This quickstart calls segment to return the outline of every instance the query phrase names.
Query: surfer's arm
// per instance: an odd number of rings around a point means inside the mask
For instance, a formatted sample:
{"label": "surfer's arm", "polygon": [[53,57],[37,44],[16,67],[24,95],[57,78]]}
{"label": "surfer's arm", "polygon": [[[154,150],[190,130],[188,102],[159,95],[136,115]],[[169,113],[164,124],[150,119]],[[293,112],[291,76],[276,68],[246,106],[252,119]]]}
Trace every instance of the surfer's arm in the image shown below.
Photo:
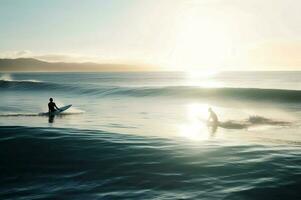
{"label": "surfer's arm", "polygon": [[57,107],[56,104],[54,104],[55,108],[59,110],[61,109]]}

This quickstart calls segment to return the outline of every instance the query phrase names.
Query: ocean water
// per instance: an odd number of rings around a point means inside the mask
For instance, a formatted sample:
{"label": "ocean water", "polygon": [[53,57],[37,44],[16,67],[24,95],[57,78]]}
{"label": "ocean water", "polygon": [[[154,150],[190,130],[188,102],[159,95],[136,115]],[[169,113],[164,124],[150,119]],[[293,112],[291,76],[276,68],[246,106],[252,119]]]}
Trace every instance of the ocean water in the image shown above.
{"label": "ocean water", "polygon": [[[148,72],[146,73],[0,73],[0,199],[164,199],[225,199],[229,200],[272,199],[301,199],[301,131],[301,72],[226,72],[212,73]],[[47,112],[47,104],[50,97],[60,106],[72,104],[70,109],[52,119],[39,113]],[[207,126],[208,110],[209,106],[215,111],[220,121],[219,127]]]}

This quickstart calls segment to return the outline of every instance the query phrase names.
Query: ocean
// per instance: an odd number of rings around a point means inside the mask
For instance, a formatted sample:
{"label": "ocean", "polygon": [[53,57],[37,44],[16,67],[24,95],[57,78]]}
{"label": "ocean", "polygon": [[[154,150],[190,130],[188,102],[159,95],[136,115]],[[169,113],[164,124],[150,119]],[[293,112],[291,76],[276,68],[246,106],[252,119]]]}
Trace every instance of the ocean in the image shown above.
{"label": "ocean", "polygon": [[[143,72],[119,73],[0,73],[0,199],[89,199],[197,199],[220,200],[301,199],[301,103],[301,72],[216,72],[212,73],[156,72]],[[71,108],[52,119],[40,113],[48,111],[47,105],[51,96],[59,107],[72,104]],[[208,108],[212,108],[219,118],[219,125],[215,127],[208,125]]]}

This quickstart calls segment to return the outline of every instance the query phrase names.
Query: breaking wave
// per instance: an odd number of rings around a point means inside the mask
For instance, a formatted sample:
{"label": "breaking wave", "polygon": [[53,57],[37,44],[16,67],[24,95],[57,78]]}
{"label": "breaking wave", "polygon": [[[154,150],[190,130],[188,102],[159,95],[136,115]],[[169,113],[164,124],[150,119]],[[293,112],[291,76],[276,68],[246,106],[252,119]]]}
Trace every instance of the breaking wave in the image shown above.
{"label": "breaking wave", "polygon": [[87,85],[89,86],[78,86],[74,84],[62,84],[47,82],[42,82],[26,80],[22,81],[9,80],[0,80],[0,91],[22,90],[41,91],[52,91],[68,93],[69,92],[75,93],[79,95],[89,95],[98,97],[113,96],[143,97],[162,97],[185,98],[205,98],[242,99],[258,101],[299,102],[301,101],[301,90],[268,89],[250,88],[208,88],[189,86],[176,86],[154,87],[129,87],[107,86]]}

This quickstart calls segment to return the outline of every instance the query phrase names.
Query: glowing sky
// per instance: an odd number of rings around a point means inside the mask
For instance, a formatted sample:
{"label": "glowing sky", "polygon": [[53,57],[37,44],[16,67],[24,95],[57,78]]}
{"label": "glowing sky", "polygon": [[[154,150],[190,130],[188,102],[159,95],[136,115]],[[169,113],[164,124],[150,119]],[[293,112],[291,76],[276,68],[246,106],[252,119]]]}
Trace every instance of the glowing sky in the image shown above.
{"label": "glowing sky", "polygon": [[119,62],[133,62],[160,65],[162,69],[175,70],[200,70],[204,69],[223,70],[301,70],[301,19],[300,15],[301,1],[297,0],[83,0],[0,0],[0,56],[13,58],[18,57],[34,57],[50,61],[89,61],[102,62],[106,61]]}

